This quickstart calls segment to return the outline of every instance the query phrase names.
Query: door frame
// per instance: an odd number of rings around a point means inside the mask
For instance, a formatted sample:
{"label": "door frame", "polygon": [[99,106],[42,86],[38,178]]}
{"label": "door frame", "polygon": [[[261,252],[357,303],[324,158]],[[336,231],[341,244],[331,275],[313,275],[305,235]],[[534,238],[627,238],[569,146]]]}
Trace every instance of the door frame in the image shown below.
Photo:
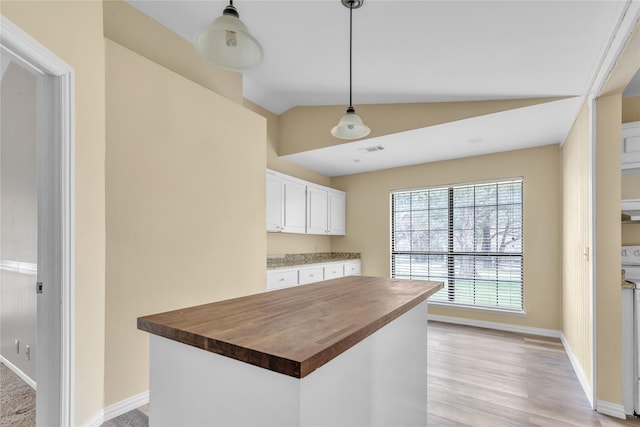
{"label": "door frame", "polygon": [[[0,48],[19,60],[24,65],[47,77],[45,84],[39,84],[40,94],[51,94],[54,101],[42,108],[49,109],[51,136],[44,151],[40,142],[37,151],[38,173],[54,178],[47,182],[47,188],[39,189],[39,204],[41,190],[48,193],[47,208],[53,211],[55,219],[51,225],[55,228],[49,235],[47,243],[47,256],[43,267],[51,276],[45,278],[40,276],[40,258],[38,262],[38,281],[44,281],[45,291],[49,291],[48,297],[38,296],[38,304],[44,303],[46,316],[38,316],[38,352],[48,357],[38,357],[38,373],[36,378],[38,387],[37,400],[37,425],[44,425],[44,421],[59,420],[59,426],[74,426],[75,379],[74,360],[74,330],[75,314],[74,310],[75,266],[74,239],[74,117],[74,69],[4,16],[0,14]],[[43,331],[46,335],[44,346],[40,345]],[[60,402],[53,405],[48,402]]]}

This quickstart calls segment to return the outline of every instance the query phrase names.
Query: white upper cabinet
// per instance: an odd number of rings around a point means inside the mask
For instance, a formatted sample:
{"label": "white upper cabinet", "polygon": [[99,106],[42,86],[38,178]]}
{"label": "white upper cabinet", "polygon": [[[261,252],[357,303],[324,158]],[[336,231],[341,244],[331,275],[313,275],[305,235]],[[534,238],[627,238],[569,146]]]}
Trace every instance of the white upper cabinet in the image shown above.
{"label": "white upper cabinet", "polygon": [[306,233],[306,185],[297,181],[287,179],[281,175],[267,170],[266,189],[266,228],[268,232]]}
{"label": "white upper cabinet", "polygon": [[341,235],[345,235],[345,193],[341,191],[317,186],[307,186],[307,233],[312,234],[320,234]]}
{"label": "white upper cabinet", "polygon": [[623,124],[621,129],[622,141],[621,147],[622,149],[622,169],[640,168],[640,121]]}
{"label": "white upper cabinet", "polygon": [[307,186],[307,234],[328,234],[328,192],[322,188],[310,186]]}
{"label": "white upper cabinet", "polygon": [[300,182],[283,179],[283,221],[282,232],[295,233],[306,233],[306,186]]}
{"label": "white upper cabinet", "polygon": [[345,207],[346,196],[344,192],[310,183],[272,171],[267,170],[267,187],[266,226],[267,232],[282,232],[307,234],[340,235],[345,235]]}
{"label": "white upper cabinet", "polygon": [[328,233],[332,235],[346,235],[346,195],[344,192],[336,190],[332,190],[328,192]]}
{"label": "white upper cabinet", "polygon": [[267,172],[266,183],[266,225],[267,231],[274,232],[278,232],[282,231],[283,221],[283,199],[282,178],[279,176],[270,172]]}

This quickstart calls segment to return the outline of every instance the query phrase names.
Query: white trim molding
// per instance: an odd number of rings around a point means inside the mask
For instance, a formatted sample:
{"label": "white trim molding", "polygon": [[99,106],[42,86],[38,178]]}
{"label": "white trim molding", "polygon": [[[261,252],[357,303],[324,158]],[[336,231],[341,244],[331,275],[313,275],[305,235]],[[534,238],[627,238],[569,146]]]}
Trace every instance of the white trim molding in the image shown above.
{"label": "white trim molding", "polygon": [[561,332],[557,330],[531,327],[502,323],[455,317],[442,315],[428,314],[428,320],[476,327],[490,329],[533,335],[557,338],[561,338]]}
{"label": "white trim molding", "polygon": [[37,275],[37,264],[33,263],[17,261],[7,260],[0,260],[0,270],[5,271],[23,274],[32,275]]}
{"label": "white trim molding", "polygon": [[0,355],[0,362],[12,371],[22,380],[29,385],[32,389],[36,390],[36,382],[28,376],[16,366],[7,359]]}
{"label": "white trim molding", "polygon": [[597,400],[597,405],[596,409],[599,413],[621,419],[626,419],[626,414],[623,405],[619,404],[616,404],[609,402],[601,400]]}
{"label": "white trim molding", "polygon": [[130,411],[138,408],[143,405],[149,403],[149,391],[147,391],[140,393],[129,398],[111,405],[104,409],[104,421],[110,420]]}
{"label": "white trim molding", "polygon": [[576,374],[584,392],[590,404],[591,408],[595,408],[593,398],[593,390],[591,385],[587,379],[584,371],[577,358],[573,352],[564,334],[565,333],[561,333],[561,341],[565,350],[570,361],[574,371]]}
{"label": "white trim molding", "polygon": [[104,423],[121,415],[138,408],[148,403],[149,403],[149,390],[143,392],[109,406],[95,416],[85,424],[85,427],[99,427]]}

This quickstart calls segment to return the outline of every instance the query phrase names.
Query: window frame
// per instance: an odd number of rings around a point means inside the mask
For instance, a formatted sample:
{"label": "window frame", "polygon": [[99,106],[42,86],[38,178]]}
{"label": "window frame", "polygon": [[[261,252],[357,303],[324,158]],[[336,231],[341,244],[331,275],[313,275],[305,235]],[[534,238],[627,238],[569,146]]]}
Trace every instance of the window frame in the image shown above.
{"label": "window frame", "polygon": [[[390,263],[391,277],[424,280],[444,281],[445,286],[430,299],[429,303],[459,308],[469,308],[475,310],[502,311],[512,314],[525,314],[524,287],[524,177],[509,178],[438,186],[391,190],[390,199],[391,228],[390,233]],[[430,245],[427,250],[414,250],[398,249],[397,233],[408,233],[396,227],[397,213],[408,212],[411,216],[409,233],[413,243],[413,216],[415,212],[436,210],[441,208],[432,208],[430,202],[419,209],[413,209],[413,195],[422,192],[427,193],[428,197],[435,192],[447,190],[447,241],[446,250],[432,250]],[[500,252],[498,244],[491,250],[478,250],[476,211],[484,206],[495,208],[496,222],[495,235],[497,239],[499,229],[498,224],[501,209],[513,207],[516,213],[511,212],[506,216],[517,223],[516,228],[512,230],[506,229],[503,233],[514,232],[518,237],[516,247],[520,249]],[[455,220],[456,211],[461,211],[467,208],[474,212],[473,228],[466,231],[473,232],[473,250],[463,251],[455,247],[454,241],[456,229]],[[432,259],[425,259],[422,274],[414,274],[413,257],[435,257],[446,257],[446,272],[440,271],[440,278],[431,273]],[[488,188],[496,186],[496,204],[483,204],[478,202],[475,195],[478,188],[484,186]],[[463,207],[455,205],[454,191],[469,187],[473,189],[473,204]],[[506,184],[519,184],[516,199],[500,202],[499,187]],[[476,268],[481,259],[484,264],[494,262],[496,271],[494,280],[483,278]],[[472,259],[473,269],[473,276],[456,275],[456,263],[461,264],[466,257]],[[396,196],[409,194],[411,198],[409,210],[396,209]],[[408,257],[409,273],[397,271],[398,257]],[[488,303],[483,289],[494,285],[496,290],[491,290],[491,298],[495,293],[495,303]],[[508,266],[508,280],[500,279],[499,269]],[[425,231],[431,240],[432,227],[430,223]],[[459,296],[456,296],[456,279],[460,285]],[[462,287],[464,282],[467,287],[466,294]],[[481,246],[486,247],[484,238]],[[472,294],[472,302],[468,301]]]}

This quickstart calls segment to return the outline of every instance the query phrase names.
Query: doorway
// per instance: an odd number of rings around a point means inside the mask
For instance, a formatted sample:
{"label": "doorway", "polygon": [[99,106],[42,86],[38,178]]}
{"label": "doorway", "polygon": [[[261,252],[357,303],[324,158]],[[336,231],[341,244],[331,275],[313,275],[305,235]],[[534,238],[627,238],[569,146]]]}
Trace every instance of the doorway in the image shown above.
{"label": "doorway", "polygon": [[[28,359],[25,346],[17,354],[15,367],[34,382],[37,390],[36,405],[36,425],[73,425],[73,271],[73,81],[73,70],[56,56],[3,16],[0,16],[0,38],[1,68],[5,76],[19,74],[25,79],[33,78],[35,103],[31,127],[35,124],[30,154],[24,154],[24,159],[29,158],[29,166],[20,172],[20,180],[30,182],[29,189],[21,182],[11,197],[7,196],[10,209],[20,202],[31,217],[29,223],[7,223],[7,236],[24,241],[33,240],[28,257],[6,261],[25,262],[14,267],[31,267],[31,290],[27,289],[24,298],[35,301],[35,313],[32,306],[20,318],[31,318],[31,334],[35,323],[35,344],[30,345]],[[19,161],[11,157],[22,150],[26,152],[24,136],[4,134],[4,122],[2,137],[16,141],[2,141],[2,146],[13,147],[14,151],[6,151],[8,158],[2,160],[2,177]],[[2,92],[2,118],[9,117],[15,120],[22,116],[15,111],[19,103],[4,99],[9,93]],[[14,349],[3,344],[15,342],[14,336],[4,337],[5,328],[2,324],[1,349],[9,355]],[[36,368],[24,367],[24,358]],[[10,314],[2,312],[2,323]],[[30,133],[29,126],[24,126],[21,131]],[[24,199],[30,199],[30,203],[23,203]],[[8,323],[22,321],[11,319]]]}
{"label": "doorway", "polygon": [[1,52],[2,73],[0,80],[0,361],[4,365],[1,379],[2,407],[0,425],[15,423],[27,425],[35,423],[35,402],[37,346],[37,310],[35,289],[37,277],[37,194],[36,171],[36,137],[37,73],[22,66],[7,53]]}

